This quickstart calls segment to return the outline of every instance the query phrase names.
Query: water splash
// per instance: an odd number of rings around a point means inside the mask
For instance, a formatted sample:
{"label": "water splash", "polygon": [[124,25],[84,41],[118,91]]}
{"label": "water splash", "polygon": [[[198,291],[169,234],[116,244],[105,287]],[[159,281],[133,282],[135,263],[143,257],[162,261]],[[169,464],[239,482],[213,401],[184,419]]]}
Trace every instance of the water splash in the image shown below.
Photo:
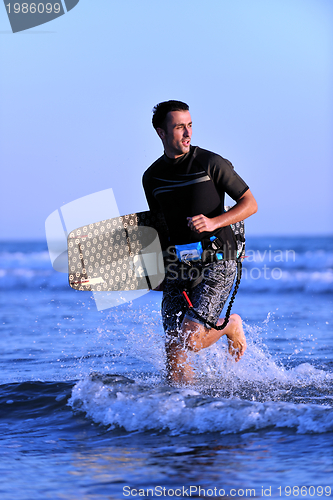
{"label": "water splash", "polygon": [[172,435],[217,432],[224,434],[256,430],[272,427],[280,428],[287,427],[301,433],[320,433],[333,431],[333,413],[331,405],[322,406],[315,404],[299,404],[284,402],[257,402],[244,400],[234,397],[230,399],[203,394],[194,388],[171,388],[164,384],[143,384],[121,376],[106,376],[94,374],[89,378],[79,382],[74,388],[68,404],[76,411],[85,412],[87,416],[97,423],[107,426],[110,430],[122,429],[128,432],[143,432],[148,431],[167,432]]}

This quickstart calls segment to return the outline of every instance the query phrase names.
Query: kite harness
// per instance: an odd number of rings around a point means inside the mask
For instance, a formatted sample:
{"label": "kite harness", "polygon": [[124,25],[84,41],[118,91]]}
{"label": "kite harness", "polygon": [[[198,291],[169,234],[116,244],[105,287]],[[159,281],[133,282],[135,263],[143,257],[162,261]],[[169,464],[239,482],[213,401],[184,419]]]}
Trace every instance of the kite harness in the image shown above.
{"label": "kite harness", "polygon": [[[200,321],[217,330],[222,330],[227,326],[231,313],[231,309],[237,293],[240,284],[242,273],[242,261],[245,256],[245,243],[244,220],[230,225],[237,249],[235,257],[237,268],[235,284],[233,292],[229,302],[224,321],[221,325],[216,325],[208,321],[199,314],[194,308],[189,296],[189,291],[199,284],[203,278],[202,272],[198,278],[192,280],[188,279],[184,288],[181,292],[187,306],[191,311]],[[225,258],[223,250],[224,246],[222,241],[217,236],[213,236],[208,240],[206,239],[199,242],[186,245],[176,245],[175,248],[178,260],[186,265],[190,269],[194,261],[204,268],[204,267],[213,262],[217,262]]]}

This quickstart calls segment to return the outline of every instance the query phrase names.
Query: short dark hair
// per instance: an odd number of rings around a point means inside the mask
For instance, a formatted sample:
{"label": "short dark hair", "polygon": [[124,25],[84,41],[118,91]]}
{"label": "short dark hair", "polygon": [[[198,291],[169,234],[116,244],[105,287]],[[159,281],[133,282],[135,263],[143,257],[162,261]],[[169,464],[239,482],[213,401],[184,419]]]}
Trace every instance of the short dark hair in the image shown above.
{"label": "short dark hair", "polygon": [[157,104],[153,109],[153,113],[152,122],[154,129],[161,128],[165,130],[165,120],[168,113],[174,111],[189,111],[189,106],[185,103],[180,101],[171,100],[163,102]]}

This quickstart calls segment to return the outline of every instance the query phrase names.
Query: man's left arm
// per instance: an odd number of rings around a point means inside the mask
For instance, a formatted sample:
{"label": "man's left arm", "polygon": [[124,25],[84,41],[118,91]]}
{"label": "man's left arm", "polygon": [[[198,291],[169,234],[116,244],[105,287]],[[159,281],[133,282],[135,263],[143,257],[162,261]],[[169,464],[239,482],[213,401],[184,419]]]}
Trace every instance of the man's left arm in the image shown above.
{"label": "man's left arm", "polygon": [[201,214],[199,215],[188,218],[188,224],[191,229],[199,233],[206,232],[212,232],[218,229],[240,221],[245,219],[256,213],[258,208],[257,203],[249,188],[237,201],[235,205],[227,212],[213,218],[208,218]]}

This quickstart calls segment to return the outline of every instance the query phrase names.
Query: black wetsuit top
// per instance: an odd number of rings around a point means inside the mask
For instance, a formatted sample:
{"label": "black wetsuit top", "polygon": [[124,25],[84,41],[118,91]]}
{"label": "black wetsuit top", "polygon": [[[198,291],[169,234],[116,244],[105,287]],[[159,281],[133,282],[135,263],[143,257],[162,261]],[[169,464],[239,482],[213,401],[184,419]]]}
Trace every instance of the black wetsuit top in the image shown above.
{"label": "black wetsuit top", "polygon": [[[169,230],[169,245],[184,244],[198,241],[212,234],[206,232],[199,234],[188,227],[187,217],[202,214],[209,218],[215,217],[224,213],[224,198],[226,193],[236,201],[248,190],[248,186],[235,171],[232,164],[227,160],[216,154],[192,145],[190,151],[177,159],[170,159],[165,154],[153,163],[146,171],[143,176],[143,184],[148,204],[151,211],[162,211],[166,220]],[[230,242],[234,247],[234,242],[231,229],[227,226],[221,229],[219,235],[223,236],[224,242]]]}

